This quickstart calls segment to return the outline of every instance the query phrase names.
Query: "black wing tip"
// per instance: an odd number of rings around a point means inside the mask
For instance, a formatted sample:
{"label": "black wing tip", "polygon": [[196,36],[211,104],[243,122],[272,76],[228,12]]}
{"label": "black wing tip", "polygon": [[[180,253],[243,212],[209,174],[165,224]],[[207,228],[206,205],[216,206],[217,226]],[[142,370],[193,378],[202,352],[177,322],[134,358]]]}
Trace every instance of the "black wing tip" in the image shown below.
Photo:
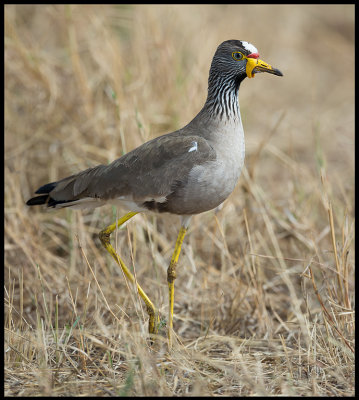
{"label": "black wing tip", "polygon": [[30,206],[34,206],[39,205],[46,204],[49,198],[49,195],[47,194],[42,196],[37,196],[30,199],[26,202],[26,205]]}
{"label": "black wing tip", "polygon": [[46,204],[48,208],[56,208],[57,205],[61,205],[67,203],[71,203],[75,200],[56,200],[52,198],[47,194],[45,194],[45,195],[33,197],[26,202],[26,205],[30,206],[34,206]]}
{"label": "black wing tip", "polygon": [[49,207],[55,207],[57,203],[62,203],[56,201],[50,197],[49,193],[56,187],[58,182],[52,182],[46,184],[42,186],[36,190],[35,194],[42,194],[42,196],[38,196],[30,198],[26,203],[26,205],[31,206],[33,206],[45,204]]}
{"label": "black wing tip", "polygon": [[40,187],[35,193],[36,194],[47,194],[51,192],[57,185],[58,182],[52,182],[47,184],[46,184]]}

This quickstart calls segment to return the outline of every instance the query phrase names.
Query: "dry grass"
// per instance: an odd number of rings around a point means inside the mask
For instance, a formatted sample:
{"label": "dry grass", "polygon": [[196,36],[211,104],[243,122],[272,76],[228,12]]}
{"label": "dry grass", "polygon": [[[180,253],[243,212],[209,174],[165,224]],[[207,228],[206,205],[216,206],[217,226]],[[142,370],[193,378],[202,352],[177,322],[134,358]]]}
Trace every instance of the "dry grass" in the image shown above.
{"label": "dry grass", "polygon": [[[354,5],[327,6],[38,6],[5,6],[5,392],[6,396],[167,395],[247,395],[354,396]],[[69,211],[49,212],[23,204],[40,185],[97,164],[110,161],[152,137],[180,128],[198,112],[205,99],[209,66],[216,47],[221,41],[234,38],[250,41],[258,47],[262,58],[284,72],[283,79],[265,74],[244,82],[239,93],[247,144],[246,168],[235,191],[219,210],[194,217],[178,266],[175,297],[175,346],[170,355],[161,340],[152,350],[147,343],[147,320],[144,306],[100,244],[97,233],[116,218],[116,210],[108,206],[89,212]],[[167,315],[166,271],[180,223],[176,216],[137,215],[117,236],[117,247],[163,315]]]}

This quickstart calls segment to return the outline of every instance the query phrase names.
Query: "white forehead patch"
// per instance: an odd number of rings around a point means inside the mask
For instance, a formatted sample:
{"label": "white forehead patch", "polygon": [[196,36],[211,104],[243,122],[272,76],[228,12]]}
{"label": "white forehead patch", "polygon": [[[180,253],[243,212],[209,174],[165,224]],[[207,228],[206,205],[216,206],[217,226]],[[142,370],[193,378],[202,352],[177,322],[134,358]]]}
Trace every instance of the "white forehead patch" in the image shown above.
{"label": "white forehead patch", "polygon": [[246,42],[247,41],[242,41],[242,44],[244,48],[252,53],[258,53],[258,52],[257,48],[250,43]]}

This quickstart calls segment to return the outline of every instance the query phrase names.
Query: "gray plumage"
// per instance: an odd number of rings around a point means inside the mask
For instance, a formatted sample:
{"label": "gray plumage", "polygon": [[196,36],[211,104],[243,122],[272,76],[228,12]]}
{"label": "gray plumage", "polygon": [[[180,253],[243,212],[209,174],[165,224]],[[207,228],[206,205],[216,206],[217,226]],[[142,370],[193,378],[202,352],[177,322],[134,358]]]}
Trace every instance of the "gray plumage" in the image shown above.
{"label": "gray plumage", "polygon": [[[133,211],[153,210],[159,212],[168,212],[181,215],[191,215],[210,210],[222,203],[234,189],[244,163],[244,136],[238,101],[238,90],[241,82],[246,76],[246,59],[236,61],[231,54],[238,51],[245,55],[249,55],[255,47],[245,42],[231,40],[222,43],[217,49],[211,65],[208,83],[208,97],[201,111],[190,123],[180,130],[161,136],[147,142],[107,165],[99,165],[63,179],[40,187],[36,193],[41,195],[28,200],[27,205],[45,204],[49,207],[61,208],[66,207],[96,207],[108,203],[123,205]],[[272,68],[269,72],[280,75],[280,71]]]}

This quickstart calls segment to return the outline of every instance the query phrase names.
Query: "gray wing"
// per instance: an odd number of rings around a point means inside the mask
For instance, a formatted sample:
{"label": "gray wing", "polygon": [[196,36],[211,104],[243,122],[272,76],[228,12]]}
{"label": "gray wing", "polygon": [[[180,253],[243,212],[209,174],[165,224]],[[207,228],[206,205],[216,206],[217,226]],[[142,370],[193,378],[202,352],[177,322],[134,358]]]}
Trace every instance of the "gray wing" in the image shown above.
{"label": "gray wing", "polygon": [[105,200],[129,197],[137,202],[147,201],[152,198],[168,197],[179,187],[185,184],[192,168],[205,162],[216,159],[216,153],[210,144],[202,137],[194,135],[184,135],[181,130],[155,138],[147,142],[108,165],[99,165],[59,181],[50,193],[50,197],[57,201],[66,202],[87,198],[94,198]]}

